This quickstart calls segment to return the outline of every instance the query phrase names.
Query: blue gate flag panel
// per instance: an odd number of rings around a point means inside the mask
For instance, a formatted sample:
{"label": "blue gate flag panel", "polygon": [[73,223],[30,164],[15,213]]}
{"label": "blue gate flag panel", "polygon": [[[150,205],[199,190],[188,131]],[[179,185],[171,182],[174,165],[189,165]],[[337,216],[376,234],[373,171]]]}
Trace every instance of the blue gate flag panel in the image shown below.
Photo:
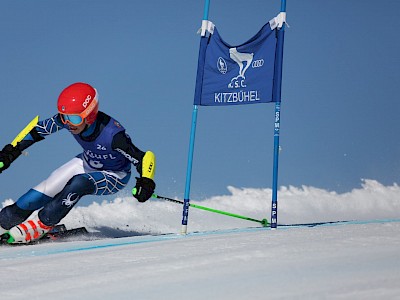
{"label": "blue gate flag panel", "polygon": [[199,55],[194,102],[194,105],[212,106],[233,105],[275,102],[280,102],[273,93],[274,89],[275,57],[277,42],[277,28],[271,29],[270,21],[261,28],[261,29],[255,36],[245,43],[238,46],[232,46],[223,41],[215,26],[213,33],[206,36],[201,36]]}

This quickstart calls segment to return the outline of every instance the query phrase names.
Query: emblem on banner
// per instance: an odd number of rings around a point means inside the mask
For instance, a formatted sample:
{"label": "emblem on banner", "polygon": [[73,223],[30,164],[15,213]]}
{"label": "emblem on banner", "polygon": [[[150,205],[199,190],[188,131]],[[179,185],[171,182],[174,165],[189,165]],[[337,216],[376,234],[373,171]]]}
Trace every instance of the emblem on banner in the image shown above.
{"label": "emblem on banner", "polygon": [[230,58],[236,62],[239,66],[239,73],[237,77],[232,78],[230,83],[228,84],[228,88],[233,88],[246,87],[245,82],[245,73],[247,69],[251,66],[253,60],[254,54],[255,53],[244,53],[238,52],[236,48],[230,48],[229,51],[230,54]]}
{"label": "emblem on banner", "polygon": [[227,73],[227,64],[225,60],[221,57],[219,57],[217,61],[217,67],[220,73],[225,74]]}

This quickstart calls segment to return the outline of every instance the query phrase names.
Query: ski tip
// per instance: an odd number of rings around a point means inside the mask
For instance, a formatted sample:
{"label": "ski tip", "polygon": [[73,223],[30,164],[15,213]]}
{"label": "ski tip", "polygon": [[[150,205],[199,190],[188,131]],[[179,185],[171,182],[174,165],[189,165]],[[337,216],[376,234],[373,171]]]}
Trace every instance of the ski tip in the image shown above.
{"label": "ski tip", "polygon": [[15,241],[15,240],[10,234],[9,237],[6,242],[9,244],[13,244]]}
{"label": "ski tip", "polygon": [[1,242],[0,244],[10,244],[14,243],[15,240],[14,239],[11,235],[8,234],[8,232],[1,235]]}

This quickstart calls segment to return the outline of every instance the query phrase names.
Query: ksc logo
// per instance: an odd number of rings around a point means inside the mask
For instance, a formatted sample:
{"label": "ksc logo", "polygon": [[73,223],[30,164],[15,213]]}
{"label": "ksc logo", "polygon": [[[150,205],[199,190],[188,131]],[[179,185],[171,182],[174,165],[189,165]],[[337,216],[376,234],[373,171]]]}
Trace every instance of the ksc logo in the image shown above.
{"label": "ksc logo", "polygon": [[225,74],[227,73],[227,64],[225,60],[221,57],[219,57],[217,61],[217,67],[220,72],[220,73]]}

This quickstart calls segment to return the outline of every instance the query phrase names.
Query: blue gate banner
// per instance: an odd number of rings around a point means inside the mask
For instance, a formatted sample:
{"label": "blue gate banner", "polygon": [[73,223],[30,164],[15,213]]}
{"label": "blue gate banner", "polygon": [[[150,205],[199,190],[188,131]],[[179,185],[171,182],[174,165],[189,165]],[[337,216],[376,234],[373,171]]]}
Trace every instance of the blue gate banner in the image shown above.
{"label": "blue gate banner", "polygon": [[199,55],[194,102],[194,105],[212,106],[233,105],[275,102],[279,101],[273,93],[274,89],[275,58],[277,42],[277,28],[271,29],[270,21],[261,28],[261,29],[255,36],[245,43],[238,46],[232,46],[223,41],[215,26],[212,34],[201,37]]}

